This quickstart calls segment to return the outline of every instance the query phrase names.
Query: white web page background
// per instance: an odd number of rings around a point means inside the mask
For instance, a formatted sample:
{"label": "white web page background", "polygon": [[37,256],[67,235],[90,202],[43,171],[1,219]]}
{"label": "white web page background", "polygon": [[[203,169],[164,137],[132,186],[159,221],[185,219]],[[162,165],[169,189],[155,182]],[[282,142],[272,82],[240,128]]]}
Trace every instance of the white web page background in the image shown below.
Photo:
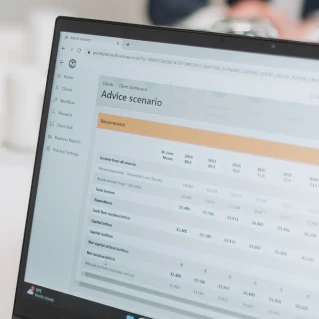
{"label": "white web page background", "polygon": [[[74,80],[72,84],[72,94],[67,97],[77,102],[67,110],[72,114],[67,124],[73,126],[72,133],[81,143],[76,145],[63,144],[60,140],[46,138],[45,143],[53,149],[71,152],[77,156],[54,151],[44,152],[41,171],[25,281],[66,293],[74,293],[74,277],[78,264],[77,253],[80,248],[77,244],[77,238],[85,238],[85,232],[78,234],[78,226],[82,224],[83,203],[82,199],[91,194],[87,181],[92,179],[92,171],[97,167],[94,159],[100,150],[101,144],[94,146],[100,135],[96,129],[97,117],[100,112],[104,113],[168,123],[184,126],[206,128],[210,130],[260,138],[282,141],[287,143],[317,146],[317,140],[299,139],[256,131],[247,131],[241,128],[235,128],[199,123],[137,112],[132,104],[130,110],[117,109],[115,104],[110,102],[108,106],[97,106],[96,101],[101,75],[111,77],[172,85],[172,91],[175,86],[211,90],[256,97],[271,97],[275,100],[299,101],[300,105],[318,105],[314,92],[317,85],[313,83],[260,78],[251,80],[248,76],[234,75],[221,75],[207,71],[176,67],[155,63],[147,63],[135,60],[125,60],[114,57],[100,57],[85,55],[89,45],[86,44],[82,56],[77,56],[77,67],[70,71],[67,66],[57,66],[56,74],[72,74]],[[72,40],[62,40],[60,45],[58,59],[72,59],[75,54],[61,51],[62,46],[72,45]],[[79,295],[101,303],[101,295],[93,293],[89,295],[82,291],[77,291]],[[61,136],[66,132],[56,126],[53,128],[48,127],[48,132],[54,136]],[[133,302],[127,302],[126,309],[141,313],[140,307]],[[260,58],[261,65],[267,64],[267,59],[274,60],[274,57],[256,55],[254,59]],[[108,303],[118,307],[123,306],[121,300],[114,297],[113,301]],[[65,118],[54,117],[51,112],[49,121],[66,122]],[[283,69],[277,72],[288,72],[292,59],[287,59],[287,66],[282,65]],[[307,69],[309,61],[298,60],[300,69],[303,63]],[[117,39],[109,47],[113,50]],[[150,315],[145,305],[145,314]],[[53,86],[57,85],[57,76]],[[118,52],[127,51],[120,48]],[[312,72],[308,77],[314,77]],[[230,57],[235,54],[230,52]],[[297,74],[295,69],[292,73]],[[226,61],[228,56],[224,55]]]}

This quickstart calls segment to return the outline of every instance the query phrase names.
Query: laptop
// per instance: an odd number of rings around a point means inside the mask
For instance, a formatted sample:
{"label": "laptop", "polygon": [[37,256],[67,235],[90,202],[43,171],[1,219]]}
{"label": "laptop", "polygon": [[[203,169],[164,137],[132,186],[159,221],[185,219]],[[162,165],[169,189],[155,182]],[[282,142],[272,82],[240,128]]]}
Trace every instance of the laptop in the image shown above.
{"label": "laptop", "polygon": [[56,22],[22,254],[13,314],[13,318],[32,319],[141,319],[267,319],[319,319],[319,252],[319,132],[318,128],[319,108],[319,47],[311,44],[256,38],[60,17]]}

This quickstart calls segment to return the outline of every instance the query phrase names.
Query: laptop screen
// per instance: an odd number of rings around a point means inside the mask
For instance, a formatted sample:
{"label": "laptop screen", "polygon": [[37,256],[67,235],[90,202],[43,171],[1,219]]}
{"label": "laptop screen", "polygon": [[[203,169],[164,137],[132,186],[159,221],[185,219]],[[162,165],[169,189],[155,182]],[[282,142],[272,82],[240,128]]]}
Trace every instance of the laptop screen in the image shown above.
{"label": "laptop screen", "polygon": [[88,318],[98,318],[94,307],[102,307],[105,317],[116,308],[120,312],[111,318],[167,318],[171,319],[192,318],[278,318],[287,319],[316,318],[319,312],[318,266],[319,198],[319,141],[318,120],[319,116],[318,61],[230,51],[61,32],[57,57],[25,277],[27,297],[62,308],[70,296],[81,298],[76,302],[92,301]]}

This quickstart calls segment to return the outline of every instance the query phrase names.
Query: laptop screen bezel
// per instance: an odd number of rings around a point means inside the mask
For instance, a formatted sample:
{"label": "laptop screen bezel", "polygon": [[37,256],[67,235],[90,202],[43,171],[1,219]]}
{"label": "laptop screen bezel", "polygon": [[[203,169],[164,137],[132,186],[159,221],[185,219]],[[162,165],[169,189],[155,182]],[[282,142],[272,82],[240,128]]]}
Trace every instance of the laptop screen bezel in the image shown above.
{"label": "laptop screen bezel", "polygon": [[[96,304],[92,302],[65,294],[69,310],[33,299],[25,297],[25,284],[24,280],[35,205],[46,130],[51,96],[53,79],[55,68],[58,48],[61,32],[69,32],[129,39],[191,46],[245,52],[318,60],[319,56],[319,46],[314,44],[268,39],[246,37],[205,32],[146,26],[66,17],[59,17],[56,21],[49,66],[38,142],[35,161],[24,236],[13,314],[15,317],[32,319],[43,318],[49,319],[64,318],[76,319],[87,318],[95,318],[92,313],[96,314],[106,309],[106,306]],[[108,307],[108,317],[115,319],[124,317],[122,311]]]}

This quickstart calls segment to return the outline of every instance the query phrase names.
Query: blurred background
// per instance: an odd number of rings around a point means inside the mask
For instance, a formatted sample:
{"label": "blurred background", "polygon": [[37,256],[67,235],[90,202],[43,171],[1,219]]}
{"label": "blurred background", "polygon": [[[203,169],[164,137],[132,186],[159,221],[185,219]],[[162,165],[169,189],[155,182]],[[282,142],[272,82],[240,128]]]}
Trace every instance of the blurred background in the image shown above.
{"label": "blurred background", "polygon": [[0,0],[0,176],[0,256],[6,256],[0,263],[0,282],[2,286],[0,293],[0,318],[9,318],[11,312],[29,193],[41,112],[54,23],[57,16],[64,15],[145,24],[168,25],[174,27],[213,31],[253,36],[290,39],[315,42],[319,42],[319,0],[149,0]]}

